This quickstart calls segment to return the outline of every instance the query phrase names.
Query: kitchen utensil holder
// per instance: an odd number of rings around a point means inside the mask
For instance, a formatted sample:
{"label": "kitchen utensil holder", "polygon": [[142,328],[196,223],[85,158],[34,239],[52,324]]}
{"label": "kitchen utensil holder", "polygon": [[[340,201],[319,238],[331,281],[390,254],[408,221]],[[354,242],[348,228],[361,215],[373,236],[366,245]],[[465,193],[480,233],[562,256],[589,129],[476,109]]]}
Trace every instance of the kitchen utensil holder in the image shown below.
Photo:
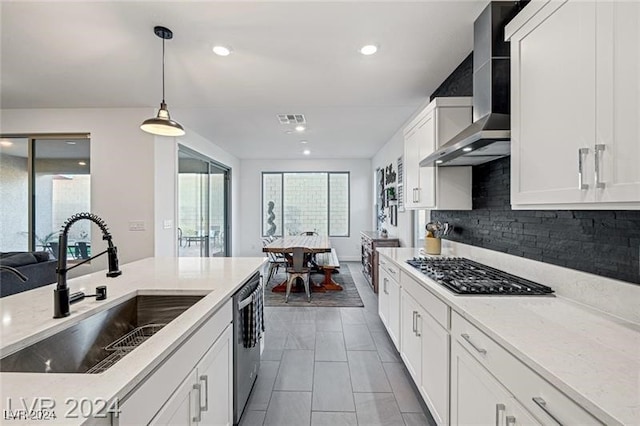
{"label": "kitchen utensil holder", "polygon": [[441,240],[440,238],[432,237],[426,237],[425,240],[425,250],[426,254],[435,255],[440,255],[441,253]]}

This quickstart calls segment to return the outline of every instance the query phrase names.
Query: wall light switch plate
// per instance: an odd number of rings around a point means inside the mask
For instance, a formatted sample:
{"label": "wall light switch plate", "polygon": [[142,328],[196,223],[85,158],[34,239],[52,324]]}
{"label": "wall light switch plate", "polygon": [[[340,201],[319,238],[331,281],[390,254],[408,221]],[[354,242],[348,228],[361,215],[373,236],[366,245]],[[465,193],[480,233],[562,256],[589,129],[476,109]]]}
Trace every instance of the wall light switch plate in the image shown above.
{"label": "wall light switch plate", "polygon": [[143,221],[129,221],[129,231],[145,231],[145,222]]}
{"label": "wall light switch plate", "polygon": [[171,219],[167,219],[163,221],[163,228],[166,229],[171,229],[172,227],[172,221]]}

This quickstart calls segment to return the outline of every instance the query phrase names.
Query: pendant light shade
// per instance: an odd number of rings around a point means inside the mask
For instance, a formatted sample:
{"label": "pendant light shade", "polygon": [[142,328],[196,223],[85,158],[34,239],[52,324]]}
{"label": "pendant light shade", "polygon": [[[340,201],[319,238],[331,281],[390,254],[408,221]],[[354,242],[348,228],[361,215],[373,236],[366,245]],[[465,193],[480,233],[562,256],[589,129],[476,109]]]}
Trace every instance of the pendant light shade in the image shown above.
{"label": "pendant light shade", "polygon": [[157,26],[154,29],[154,33],[163,40],[162,63],[162,101],[157,116],[146,120],[141,124],[140,128],[144,131],[155,135],[166,136],[181,136],[185,134],[185,131],[182,125],[171,119],[165,100],[165,74],[164,70],[165,60],[165,40],[173,38],[173,32],[165,27]]}

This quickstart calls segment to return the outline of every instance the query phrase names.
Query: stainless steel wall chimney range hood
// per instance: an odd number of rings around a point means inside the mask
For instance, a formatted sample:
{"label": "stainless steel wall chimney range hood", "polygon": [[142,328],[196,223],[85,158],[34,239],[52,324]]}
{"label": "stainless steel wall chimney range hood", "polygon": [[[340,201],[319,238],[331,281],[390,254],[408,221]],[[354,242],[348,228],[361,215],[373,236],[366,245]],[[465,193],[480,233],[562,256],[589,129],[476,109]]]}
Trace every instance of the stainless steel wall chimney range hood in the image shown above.
{"label": "stainless steel wall chimney range hood", "polygon": [[473,114],[474,122],[468,127],[421,161],[419,166],[467,166],[481,164],[499,158],[510,155],[510,43],[504,41],[504,26],[521,10],[521,5],[514,1],[490,2],[474,23],[473,76]]}

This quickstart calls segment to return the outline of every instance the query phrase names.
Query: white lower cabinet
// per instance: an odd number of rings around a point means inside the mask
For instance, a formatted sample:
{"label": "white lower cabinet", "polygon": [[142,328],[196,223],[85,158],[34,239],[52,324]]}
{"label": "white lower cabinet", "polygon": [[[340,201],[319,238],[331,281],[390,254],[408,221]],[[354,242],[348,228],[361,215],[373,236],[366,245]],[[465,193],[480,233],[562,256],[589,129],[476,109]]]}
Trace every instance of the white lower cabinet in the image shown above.
{"label": "white lower cabinet", "polygon": [[433,302],[426,289],[414,287],[420,285],[409,277],[400,281],[404,284],[401,290],[401,356],[420,393],[437,424],[445,425],[449,423],[449,333],[445,327],[431,315],[439,310],[430,311],[425,308]]}
{"label": "white lower cabinet", "polygon": [[489,425],[504,426],[527,425],[540,425],[509,393],[497,380],[456,341],[452,344],[451,383],[451,425]]}
{"label": "white lower cabinet", "polygon": [[380,286],[378,293],[378,299],[379,315],[388,332],[390,337],[397,349],[399,349],[400,335],[400,286],[395,277],[392,277],[388,270],[381,265],[378,274]]}
{"label": "white lower cabinet", "polygon": [[131,392],[123,398],[119,415],[112,418],[113,426],[134,424],[209,425],[233,425],[233,379],[232,304],[231,299],[194,332],[161,364],[157,367]]}
{"label": "white lower cabinet", "polygon": [[512,410],[519,410],[519,415],[513,414],[520,423],[528,416],[538,420],[532,424],[555,425],[601,425],[601,423],[578,404],[548,382],[476,327],[457,313],[453,313],[451,331],[453,343],[452,356],[452,424],[469,424],[464,420],[473,415],[469,410],[486,415],[494,411],[496,403],[482,399],[489,393],[482,388],[495,388],[492,383],[499,384],[501,389],[506,389],[517,404],[500,402]]}
{"label": "white lower cabinet", "polygon": [[231,365],[232,361],[232,327],[231,324],[182,383],[150,423],[154,425],[231,425],[233,421],[232,400],[232,392],[233,378]]}

